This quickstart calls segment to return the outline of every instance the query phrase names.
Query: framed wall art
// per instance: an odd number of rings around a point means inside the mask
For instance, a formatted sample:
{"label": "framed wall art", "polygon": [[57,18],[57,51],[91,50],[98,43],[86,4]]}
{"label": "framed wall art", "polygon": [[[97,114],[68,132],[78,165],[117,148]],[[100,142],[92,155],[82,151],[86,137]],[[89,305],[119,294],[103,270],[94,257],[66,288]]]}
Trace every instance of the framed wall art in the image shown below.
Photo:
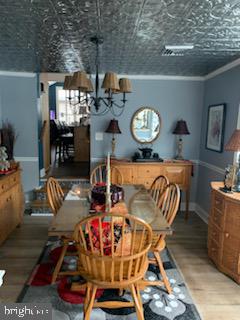
{"label": "framed wall art", "polygon": [[212,105],[209,106],[208,113],[207,127],[206,140],[206,148],[210,150],[218,152],[222,152],[223,151],[224,131],[225,123],[226,109],[226,105],[227,104],[223,103],[222,104]]}

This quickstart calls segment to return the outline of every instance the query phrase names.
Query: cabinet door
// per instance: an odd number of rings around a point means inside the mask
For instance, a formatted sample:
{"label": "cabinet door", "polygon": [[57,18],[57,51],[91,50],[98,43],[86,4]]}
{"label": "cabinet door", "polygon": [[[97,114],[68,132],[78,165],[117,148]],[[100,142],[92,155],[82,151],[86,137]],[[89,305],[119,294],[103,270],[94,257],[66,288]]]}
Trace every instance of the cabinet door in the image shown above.
{"label": "cabinet door", "polygon": [[225,217],[224,232],[227,233],[228,233],[237,238],[240,239],[240,208],[239,203],[231,201],[227,201],[226,199],[225,204]]}
{"label": "cabinet door", "polygon": [[11,231],[12,220],[13,208],[11,198],[11,192],[8,190],[1,195],[1,211],[0,230],[0,242],[3,242],[7,237]]}
{"label": "cabinet door", "polygon": [[123,176],[123,183],[126,184],[132,184],[134,183],[133,179],[134,181],[134,167],[130,166],[117,166],[118,170],[119,169]]}
{"label": "cabinet door", "polygon": [[224,232],[223,246],[222,259],[222,265],[226,271],[232,274],[240,274],[240,239],[237,238],[233,236],[226,232]]}
{"label": "cabinet door", "polygon": [[145,188],[148,189],[150,188],[155,178],[151,177],[147,177],[143,178],[145,177],[141,178],[143,177],[138,177],[135,182],[135,184],[139,184],[144,185]]}
{"label": "cabinet door", "polygon": [[11,194],[12,205],[13,213],[12,211],[13,216],[13,220],[12,221],[15,227],[20,224],[20,223],[22,219],[23,209],[23,205],[24,201],[23,196],[22,189],[20,184],[17,185],[13,187],[15,188],[12,188],[12,196]]}

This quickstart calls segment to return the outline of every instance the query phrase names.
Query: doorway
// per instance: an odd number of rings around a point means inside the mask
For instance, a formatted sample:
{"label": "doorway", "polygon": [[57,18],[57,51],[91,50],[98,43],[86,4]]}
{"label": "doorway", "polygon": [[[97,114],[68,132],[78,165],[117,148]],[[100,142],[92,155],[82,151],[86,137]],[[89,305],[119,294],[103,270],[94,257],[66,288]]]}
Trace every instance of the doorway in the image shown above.
{"label": "doorway", "polygon": [[[61,180],[70,179],[70,180],[79,179],[89,179],[90,161],[90,114],[83,111],[87,109],[75,103],[70,103],[70,99],[66,94],[66,90],[63,89],[63,81],[51,81],[53,80],[44,82],[48,89],[44,91],[45,99],[42,103],[42,113],[48,116],[48,120],[44,119],[50,124],[45,128],[46,133],[43,139],[43,158],[48,160],[49,164],[45,163],[44,165],[46,173],[43,180],[44,180],[51,176]],[[71,95],[74,96],[78,94],[72,90]]]}

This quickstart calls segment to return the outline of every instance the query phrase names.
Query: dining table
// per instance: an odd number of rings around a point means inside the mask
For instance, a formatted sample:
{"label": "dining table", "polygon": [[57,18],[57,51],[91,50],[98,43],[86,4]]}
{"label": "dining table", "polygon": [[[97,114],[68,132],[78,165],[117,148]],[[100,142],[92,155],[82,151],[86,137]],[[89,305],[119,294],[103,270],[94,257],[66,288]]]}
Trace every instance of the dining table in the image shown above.
{"label": "dining table", "polygon": [[[79,195],[71,190],[68,192],[63,203],[56,216],[54,216],[50,224],[48,231],[48,236],[71,237],[77,223],[82,219],[91,214],[90,206],[91,200],[91,193],[90,188],[80,187],[79,190]],[[152,198],[148,190],[142,185],[122,185],[124,194],[124,202],[127,208],[128,214],[132,214],[150,224],[154,232],[167,235],[172,234],[172,228],[165,219],[163,214]]]}

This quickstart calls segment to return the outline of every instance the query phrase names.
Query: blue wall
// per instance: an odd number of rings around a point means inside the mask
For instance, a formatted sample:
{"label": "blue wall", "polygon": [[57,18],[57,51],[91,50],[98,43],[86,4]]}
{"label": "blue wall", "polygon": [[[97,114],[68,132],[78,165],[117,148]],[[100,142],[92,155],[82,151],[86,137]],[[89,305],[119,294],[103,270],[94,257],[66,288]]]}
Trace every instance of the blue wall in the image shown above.
{"label": "blue wall", "polygon": [[[119,124],[122,134],[116,135],[116,155],[118,158],[131,157],[140,145],[132,138],[130,127],[131,119],[135,111],[143,106],[149,106],[159,111],[162,121],[162,125],[159,138],[153,143],[152,147],[162,158],[174,158],[176,151],[176,136],[171,133],[177,120],[182,119],[186,120],[189,130],[191,134],[183,137],[184,143],[184,148],[183,152],[186,159],[194,160],[199,158],[199,152],[203,99],[204,81],[166,80],[132,80],[132,93],[127,95],[128,101],[122,116],[118,118]],[[114,117],[110,114],[103,116],[92,116],[91,121],[91,158],[94,163],[101,160],[111,149],[111,134],[105,133],[105,131],[111,118]],[[196,200],[196,192],[198,173],[198,169],[195,165],[194,176],[192,183],[190,199],[194,203]],[[95,132],[103,132],[104,137],[104,141],[95,141]]]}
{"label": "blue wall", "polygon": [[[166,80],[132,80],[133,93],[127,95],[128,101],[122,116],[118,118],[119,124],[122,134],[116,135],[117,144],[116,147],[116,153],[117,157],[131,157],[139,146],[137,142],[132,137],[130,129],[131,118],[136,110],[143,106],[149,106],[159,111],[162,121],[162,125],[159,138],[153,144],[154,151],[159,153],[160,157],[171,158],[175,155],[176,149],[176,138],[172,133],[173,128],[177,120],[182,118],[186,120],[191,134],[183,137],[184,143],[184,156],[188,159],[198,159],[199,155],[199,150],[201,126],[201,120],[203,100],[203,93],[204,85],[202,81]],[[111,134],[104,133],[104,141],[95,141],[95,132],[105,132],[111,118],[114,118],[110,113],[105,116],[92,116],[91,121],[91,157],[96,159],[104,157],[111,148]]]}
{"label": "blue wall", "polygon": [[[204,104],[202,116],[202,125],[200,151],[200,161],[205,162],[218,168],[223,169],[229,164],[232,164],[233,160],[233,153],[225,151],[222,153],[211,151],[205,148],[205,143],[207,126],[208,106],[212,104],[226,103],[226,113],[225,132],[224,145],[226,144],[237,125],[238,114],[240,99],[240,92],[239,88],[240,80],[240,67],[238,66],[206,81],[204,91]],[[210,181],[223,180],[223,174],[221,174],[221,170],[217,170],[206,167],[200,163],[198,185],[198,193],[197,202],[205,211],[209,212],[210,202]]]}
{"label": "blue wall", "polygon": [[14,126],[18,135],[14,150],[14,157],[21,162],[24,191],[29,191],[38,185],[39,179],[38,154],[38,122],[37,99],[37,76],[29,76],[25,77],[21,76],[0,76],[0,98],[1,114],[0,119],[4,121],[8,119]]}

